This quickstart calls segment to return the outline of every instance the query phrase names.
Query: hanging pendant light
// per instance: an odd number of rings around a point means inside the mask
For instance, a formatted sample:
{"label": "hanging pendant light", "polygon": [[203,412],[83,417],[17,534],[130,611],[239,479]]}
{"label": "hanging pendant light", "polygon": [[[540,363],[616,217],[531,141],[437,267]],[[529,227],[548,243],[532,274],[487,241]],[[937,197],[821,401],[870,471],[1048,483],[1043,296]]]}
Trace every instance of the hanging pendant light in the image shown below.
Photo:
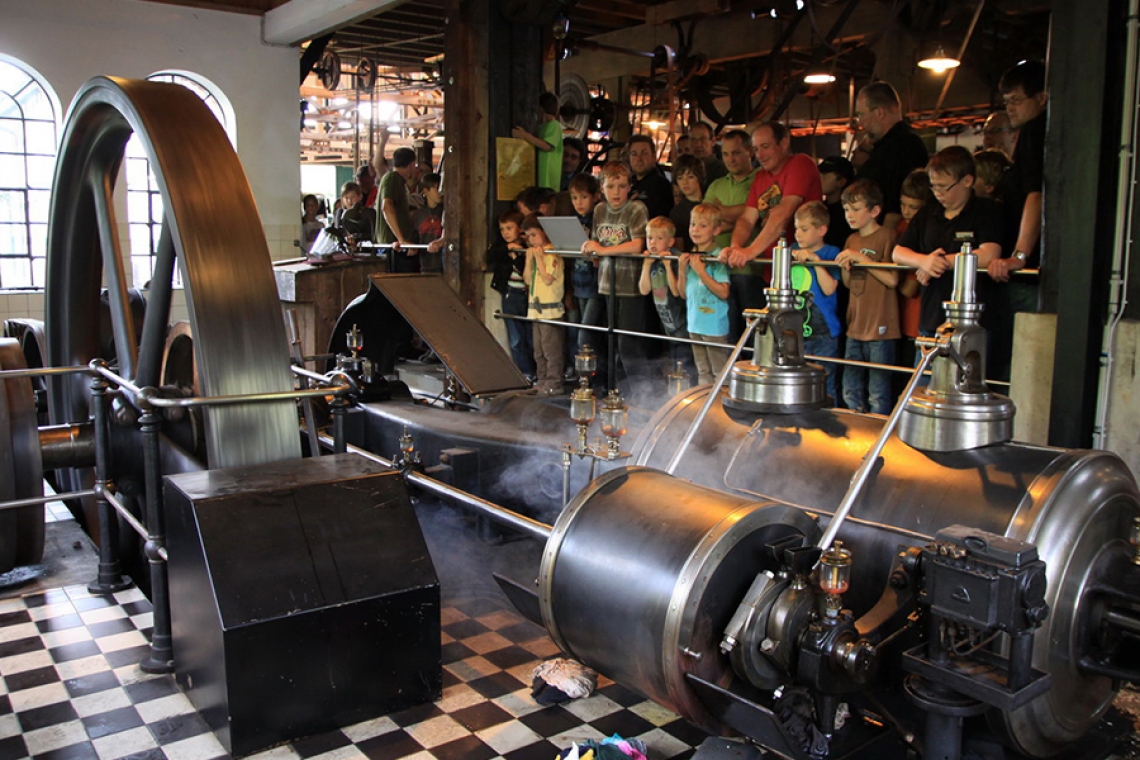
{"label": "hanging pendant light", "polygon": [[924,57],[918,61],[918,66],[938,74],[943,74],[948,70],[960,66],[960,61],[956,58],[952,57],[946,53],[942,45],[939,43],[932,54]]}

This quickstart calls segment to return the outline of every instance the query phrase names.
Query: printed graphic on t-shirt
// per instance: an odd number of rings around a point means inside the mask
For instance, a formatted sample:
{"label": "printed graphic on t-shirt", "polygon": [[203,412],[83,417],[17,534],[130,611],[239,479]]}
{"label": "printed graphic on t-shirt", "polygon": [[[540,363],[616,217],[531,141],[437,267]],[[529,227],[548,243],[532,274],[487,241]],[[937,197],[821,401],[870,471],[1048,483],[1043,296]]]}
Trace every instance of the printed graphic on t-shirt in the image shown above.
{"label": "printed graphic on t-shirt", "polygon": [[757,198],[756,207],[760,214],[760,219],[758,223],[761,227],[766,220],[768,212],[773,208],[779,205],[782,199],[782,191],[778,183],[774,183]]}
{"label": "printed graphic on t-shirt", "polygon": [[603,223],[597,225],[595,232],[596,238],[598,242],[607,247],[617,245],[629,241],[630,239],[628,226],[624,224]]}

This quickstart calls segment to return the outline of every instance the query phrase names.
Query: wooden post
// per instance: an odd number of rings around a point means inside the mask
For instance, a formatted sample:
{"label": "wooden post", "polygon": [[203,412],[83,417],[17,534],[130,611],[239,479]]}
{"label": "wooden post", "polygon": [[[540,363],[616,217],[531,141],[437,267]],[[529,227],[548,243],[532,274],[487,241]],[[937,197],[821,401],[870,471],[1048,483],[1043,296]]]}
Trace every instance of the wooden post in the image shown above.
{"label": "wooden post", "polygon": [[510,204],[495,201],[495,137],[509,136],[511,127],[518,123],[533,129],[533,118],[541,86],[540,29],[535,24],[511,23],[502,17],[497,0],[446,0],[444,79],[445,105],[445,206],[446,212],[444,266],[445,278],[475,314],[482,316],[487,248],[498,232],[493,219]]}

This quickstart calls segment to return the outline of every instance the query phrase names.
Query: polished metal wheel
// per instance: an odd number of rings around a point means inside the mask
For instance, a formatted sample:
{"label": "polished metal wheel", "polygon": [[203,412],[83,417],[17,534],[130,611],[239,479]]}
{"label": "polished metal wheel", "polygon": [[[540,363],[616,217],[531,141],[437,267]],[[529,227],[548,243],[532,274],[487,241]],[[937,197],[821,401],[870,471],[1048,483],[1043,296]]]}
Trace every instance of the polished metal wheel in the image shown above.
{"label": "polished metal wheel", "polygon": [[[50,366],[83,365],[110,352],[100,341],[100,291],[106,284],[115,371],[140,387],[160,385],[171,305],[175,295],[175,267],[180,267],[201,394],[226,395],[290,390],[292,386],[285,334],[268,248],[251,190],[236,154],[218,122],[195,94],[180,85],[99,77],[84,85],[73,100],[63,132],[50,213],[47,263],[46,330]],[[203,412],[204,453],[188,452],[168,441],[162,454],[165,471],[236,466],[300,457],[297,417],[293,402],[216,407]],[[127,139],[136,134],[151,165],[165,208],[164,226],[144,316],[131,305],[113,198]],[[141,472],[142,459],[134,424],[137,414],[125,397],[118,399],[112,416],[113,480],[132,479]],[[52,423],[86,422],[90,414],[89,377],[78,375],[52,381],[48,396]],[[81,488],[92,480],[91,471],[76,469],[59,479],[68,487]]]}

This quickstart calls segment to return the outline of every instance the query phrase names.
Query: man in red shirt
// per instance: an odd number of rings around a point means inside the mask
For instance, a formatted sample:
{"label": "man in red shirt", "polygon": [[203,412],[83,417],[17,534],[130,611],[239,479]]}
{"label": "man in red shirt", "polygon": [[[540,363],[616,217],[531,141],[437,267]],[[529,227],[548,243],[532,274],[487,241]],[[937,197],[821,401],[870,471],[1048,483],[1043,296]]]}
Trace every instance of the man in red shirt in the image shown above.
{"label": "man in red shirt", "polygon": [[792,242],[795,211],[805,202],[822,199],[821,177],[815,162],[805,154],[793,154],[790,149],[790,136],[785,126],[777,122],[767,122],[756,127],[752,134],[755,156],[760,165],[752,184],[744,210],[735,225],[730,246],[722,250],[720,258],[734,269],[730,278],[736,309],[763,308],[766,301],[763,290],[766,284],[762,272],[757,265],[748,263],[759,257],[768,257],[782,235]]}

